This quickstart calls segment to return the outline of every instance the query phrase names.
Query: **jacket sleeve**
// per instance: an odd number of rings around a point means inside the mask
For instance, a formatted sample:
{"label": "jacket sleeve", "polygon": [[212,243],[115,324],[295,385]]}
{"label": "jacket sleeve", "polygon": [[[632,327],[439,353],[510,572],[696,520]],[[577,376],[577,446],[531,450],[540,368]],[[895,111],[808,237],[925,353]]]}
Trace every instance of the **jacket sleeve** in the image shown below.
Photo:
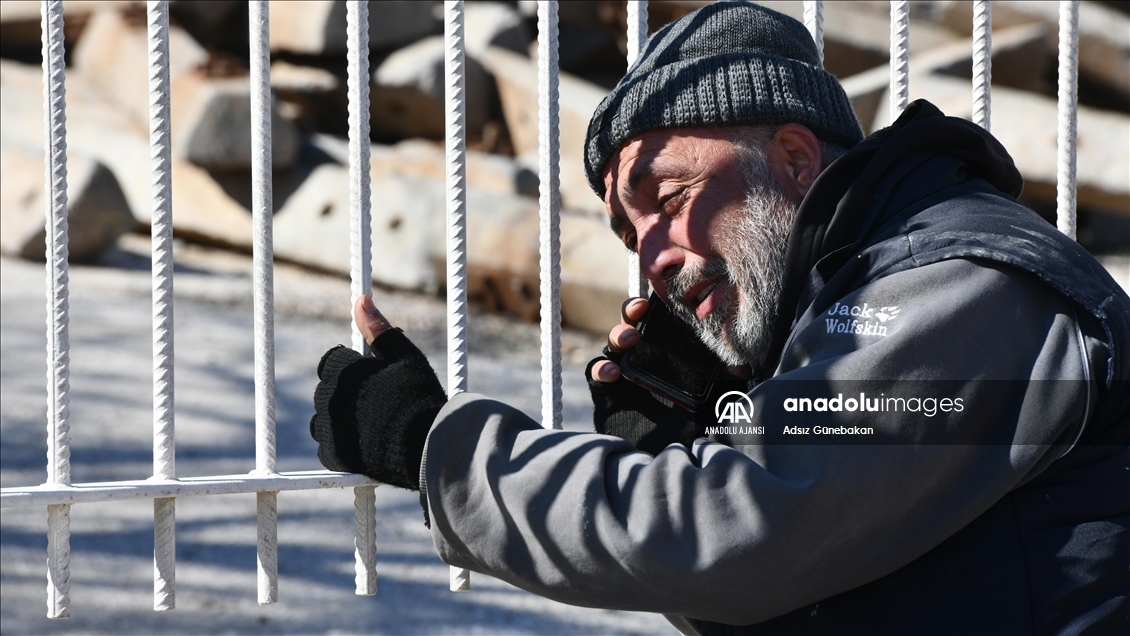
{"label": "jacket sleeve", "polygon": [[[1070,307],[1040,285],[1015,272],[965,261],[948,261],[886,276],[840,299],[840,306],[887,308],[886,331],[838,330],[820,318],[796,333],[786,352],[797,364],[752,391],[753,425],[767,430],[767,436],[697,443],[691,451],[674,444],[653,458],[614,436],[546,430],[518,410],[481,396],[462,394],[449,401],[430,431],[420,483],[427,495],[436,549],[447,563],[486,573],[541,595],[575,605],[657,612],[733,624],[756,623],[879,578],[912,561],[973,520],[1015,486],[1057,457],[1082,420],[1085,404],[1081,354]],[[855,388],[860,378],[875,382],[871,389],[897,391],[896,381],[944,382],[962,392],[962,411],[939,413],[786,412],[778,407],[798,387],[821,382],[831,397]],[[841,443],[808,443],[773,435],[791,424],[874,427],[875,436]]]}

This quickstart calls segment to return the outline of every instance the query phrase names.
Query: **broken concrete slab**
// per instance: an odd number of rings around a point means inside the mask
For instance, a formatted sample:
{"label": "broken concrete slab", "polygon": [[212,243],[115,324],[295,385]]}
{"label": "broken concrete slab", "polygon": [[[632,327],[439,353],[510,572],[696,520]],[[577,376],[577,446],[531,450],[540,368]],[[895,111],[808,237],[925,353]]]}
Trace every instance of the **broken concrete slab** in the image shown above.
{"label": "broken concrete slab", "polygon": [[[371,164],[373,172],[415,178],[430,179],[443,182],[446,176],[445,149],[438,144],[421,140],[407,140],[392,146],[373,145],[371,149]],[[468,187],[498,194],[524,196],[538,198],[538,176],[512,158],[469,150],[466,154],[467,183]]]}
{"label": "broken concrete slab", "polygon": [[[412,178],[437,180],[443,182],[446,178],[445,150],[440,143],[418,139],[409,139],[393,145],[375,144],[370,145],[370,159],[372,172]],[[501,194],[538,198],[538,176],[513,158],[470,150],[466,152],[467,168],[468,187]],[[347,165],[349,160],[347,140],[325,135],[314,135],[311,139],[312,144],[342,165]]]}
{"label": "broken concrete slab", "polygon": [[[311,55],[343,55],[347,50],[346,27],[346,2],[285,1],[271,0],[270,5],[270,38],[272,50]],[[439,3],[431,1],[388,0],[369,4],[369,48],[375,50],[387,50],[406,44],[428,35],[442,32],[442,20]]]}
{"label": "broken concrete slab", "polygon": [[[372,176],[372,252],[373,280],[382,285],[435,293],[444,287],[446,264],[445,188],[442,177],[409,170],[400,172],[375,169],[387,160],[378,156]],[[537,202],[529,198],[472,187],[467,192],[467,276],[469,296],[491,309],[502,310],[532,321],[539,316],[539,212]],[[274,236],[276,257],[343,274],[350,273],[350,234],[348,168],[335,162],[318,166],[275,215]],[[600,332],[616,322],[626,289],[627,259],[622,246],[601,222],[584,214],[562,214],[562,313],[565,323]],[[397,155],[386,148],[386,155]]]}
{"label": "broken concrete slab", "polygon": [[323,68],[294,64],[277,59],[271,66],[271,88],[280,99],[279,108],[280,114],[292,121],[301,132],[309,134],[319,132],[346,136],[348,131],[347,121],[348,99],[345,85],[336,75]]}
{"label": "broken concrete slab", "polygon": [[564,212],[561,218],[561,288],[562,318],[564,323],[595,333],[603,334],[620,322],[620,308],[627,298],[628,272],[628,253],[624,246],[609,229],[606,220],[589,215]]}
{"label": "broken concrete slab", "polygon": [[233,53],[240,51],[247,51],[249,46],[249,27],[248,2],[239,0],[209,0],[205,3],[194,0],[170,0],[169,9],[171,21],[184,29],[199,43],[210,51],[225,51]]}
{"label": "broken concrete slab", "polygon": [[[994,88],[992,95],[991,132],[1011,154],[1025,181],[1023,201],[1035,204],[1054,204],[1056,197],[1057,137],[1057,102],[1051,98],[1006,88]],[[1130,215],[1130,115],[1080,106],[1078,113],[1077,205],[1081,208],[1096,208]],[[948,115],[970,119],[972,110],[969,82],[939,75],[917,75],[910,79],[910,99],[927,98]],[[881,127],[889,124],[888,97],[883,95],[874,125]]]}
{"label": "broken concrete slab", "polygon": [[[1096,2],[1080,2],[1079,7],[1079,66],[1081,73],[1115,90],[1125,99],[1130,99],[1130,16]],[[1047,51],[1054,56],[1058,53],[1058,35],[1059,3],[1033,1],[995,2],[993,8],[993,29],[1023,24],[1041,23],[1048,30]],[[972,34],[972,2],[945,1],[936,3],[936,12],[942,24],[964,35]]]}
{"label": "broken concrete slab", "polygon": [[[443,36],[430,36],[396,51],[377,66],[373,73],[374,84],[371,99],[371,124],[374,138],[401,139],[412,137],[443,139],[445,130],[444,106],[445,102],[444,40]],[[489,115],[492,89],[489,79],[482,65],[474,57],[465,56],[465,119],[468,135],[478,136]]]}
{"label": "broken concrete slab", "polygon": [[[67,144],[69,153],[88,156],[108,167],[116,178],[137,222],[148,226],[151,221],[151,162],[148,132],[139,126],[118,104],[106,101],[90,86],[89,78],[79,72],[68,72]],[[233,197],[204,169],[175,156],[172,163],[173,223],[175,233],[249,251],[252,244],[250,211]],[[34,67],[3,61],[0,68],[0,143],[40,152],[43,145],[43,127],[40,71]]]}
{"label": "broken concrete slab", "polygon": [[[119,106],[104,99],[98,89],[78,70],[67,70],[66,75],[67,105],[67,144],[70,151],[97,159],[113,171],[137,219],[148,224],[149,190],[149,167],[148,132]],[[0,67],[0,142],[6,147],[15,145],[33,154],[42,154],[44,146],[42,103],[42,73],[39,67],[1,60]]]}
{"label": "broken concrete slab", "polygon": [[[41,55],[41,2],[37,0],[6,0],[0,3],[0,49],[4,51],[4,56],[29,61]],[[65,0],[63,4],[64,22],[64,39],[68,48],[74,44],[81,35],[92,14],[97,11],[106,9],[117,10],[129,4],[121,1],[101,0],[80,1],[76,0]]]}
{"label": "broken concrete slab", "polygon": [[[607,90],[563,72],[559,77],[560,111],[559,123],[561,196],[563,207],[599,215],[604,215],[603,202],[590,190],[583,168],[583,146],[590,118],[602,99],[608,94]],[[499,95],[515,153],[528,167],[535,166],[538,149],[538,92],[536,63],[525,57],[494,47],[485,52],[482,60],[485,67],[494,77],[499,90]]]}
{"label": "broken concrete slab", "polygon": [[[824,63],[826,70],[840,78],[849,77],[888,62],[890,31],[889,14],[861,10],[853,3],[825,2],[824,7],[824,40],[825,48]],[[911,34],[909,41],[911,55],[924,52],[956,39],[957,35],[944,28],[926,21],[916,19],[912,17]],[[803,21],[803,2],[768,1],[758,3],[767,7]]]}
{"label": "broken concrete slab", "polygon": [[[434,188],[424,187],[417,181],[374,173],[372,183],[372,251],[373,279],[378,283],[394,287],[435,293],[440,289],[440,279],[430,261],[430,243],[434,243],[443,208],[442,194]],[[310,266],[347,275],[351,272],[349,182],[348,167],[335,163],[326,163],[317,167],[274,216],[274,249],[277,257]]]}
{"label": "broken concrete slab", "polygon": [[271,89],[280,94],[321,94],[337,90],[342,84],[338,77],[329,71],[322,68],[300,65],[281,60],[277,60],[271,63],[270,72]]}
{"label": "broken concrete slab", "polygon": [[[69,260],[76,262],[90,261],[104,249],[114,244],[118,237],[135,227],[136,223],[123,193],[113,173],[99,162],[72,151],[67,156],[68,240]],[[6,254],[43,262],[45,258],[45,215],[48,210],[43,155],[28,153],[13,145],[0,149],[0,171],[4,176],[5,185],[0,191],[0,249]]]}
{"label": "broken concrete slab", "polygon": [[521,14],[512,7],[501,2],[475,2],[465,4],[464,24],[466,52],[471,56],[478,56],[490,46],[495,46],[521,54],[526,52],[534,37]]}
{"label": "broken concrete slab", "polygon": [[[246,170],[251,168],[252,156],[250,86],[249,78],[209,78],[198,72],[181,74],[172,81],[171,106],[173,151],[176,156],[208,170]],[[298,152],[300,137],[295,125],[279,113],[277,100],[273,100],[271,129],[272,157],[274,169],[284,169],[293,165]]]}
{"label": "broken concrete slab", "polygon": [[[992,57],[992,77],[994,85],[1031,88],[1043,74],[1045,57],[1041,54],[1047,35],[1046,29],[1041,25],[1029,24],[1004,29],[994,34]],[[865,132],[869,133],[879,128],[875,124],[877,108],[890,83],[889,65],[885,64],[841,81]],[[934,73],[972,77],[972,39],[954,41],[926,52],[912,55],[910,63],[912,87],[916,77]]]}
{"label": "broken concrete slab", "polygon": [[[89,79],[90,84],[105,98],[117,104],[147,130],[149,115],[148,60],[148,39],[145,25],[132,23],[116,11],[102,10],[93,15],[73,54],[73,66]],[[175,78],[205,63],[208,59],[208,52],[181,28],[171,25],[169,33],[170,78]]]}

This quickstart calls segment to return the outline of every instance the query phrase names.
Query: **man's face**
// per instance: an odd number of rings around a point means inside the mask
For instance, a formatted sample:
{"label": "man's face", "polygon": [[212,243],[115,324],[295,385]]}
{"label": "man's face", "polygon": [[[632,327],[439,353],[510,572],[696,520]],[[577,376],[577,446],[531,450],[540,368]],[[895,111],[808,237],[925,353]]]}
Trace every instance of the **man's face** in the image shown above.
{"label": "man's face", "polygon": [[796,208],[778,189],[764,160],[736,147],[730,140],[731,130],[700,128],[655,131],[638,136],[623,145],[610,159],[605,173],[606,201],[612,229],[628,247],[639,254],[642,271],[669,306],[695,328],[704,342],[727,364],[760,364],[764,359],[779,299],[785,246]]}

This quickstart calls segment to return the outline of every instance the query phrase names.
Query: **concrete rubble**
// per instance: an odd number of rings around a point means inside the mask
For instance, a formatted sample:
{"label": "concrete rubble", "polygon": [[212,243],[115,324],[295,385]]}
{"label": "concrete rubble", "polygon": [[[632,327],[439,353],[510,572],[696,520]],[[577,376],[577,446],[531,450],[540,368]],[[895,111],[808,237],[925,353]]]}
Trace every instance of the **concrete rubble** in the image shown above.
{"label": "concrete rubble", "polygon": [[[92,91],[113,102],[132,117],[142,130],[148,130],[149,112],[148,63],[148,40],[144,17],[140,19],[123,12],[105,10],[93,13],[73,52],[72,65],[82,73]],[[170,79],[174,80],[205,63],[209,57],[207,51],[181,28],[170,27],[169,47]]]}
{"label": "concrete rubble", "polygon": [[[596,215],[604,216],[603,202],[590,190],[583,168],[583,144],[591,115],[609,91],[563,72],[559,79],[559,111],[560,171],[562,204],[567,208],[590,212]],[[483,54],[483,63],[496,79],[499,94],[515,153],[529,165],[536,166],[539,146],[538,135],[538,89],[536,61],[500,48],[492,48]]]}
{"label": "concrete rubble", "polygon": [[[189,72],[174,79],[171,86],[171,121],[172,145],[175,155],[207,170],[251,170],[252,157],[250,87],[247,78],[209,78],[198,72]],[[271,145],[273,166],[277,169],[285,169],[292,166],[297,157],[300,138],[294,123],[279,114],[276,99],[272,104]]]}
{"label": "concrete rubble", "polygon": [[[347,49],[346,3],[342,1],[324,2],[301,2],[272,0],[270,4],[270,37],[272,50],[311,55],[327,55],[344,54]],[[386,0],[369,4],[369,47],[373,50],[390,50],[412,42],[422,37],[442,32],[441,3],[428,0]]]}
{"label": "concrete rubble", "polygon": [[[1026,181],[1021,200],[1030,204],[1054,204],[1056,197],[1057,163],[1057,104],[1055,100],[1003,87],[993,89],[991,131],[1009,151]],[[1116,212],[1130,217],[1130,173],[1127,169],[1127,159],[1130,155],[1130,118],[1105,111],[1080,106],[1078,113],[1077,136],[1079,151],[1077,159],[1077,203],[1079,207]],[[972,106],[967,83],[958,79],[936,75],[911,75],[910,99],[927,99],[951,116],[972,118]],[[884,93],[876,118],[876,127],[884,127],[889,121],[888,95]]]}
{"label": "concrete rubble", "polygon": [[[1081,73],[1115,91],[1124,99],[1130,99],[1130,16],[1097,2],[1081,2],[1079,8],[1079,65]],[[1049,36],[1046,42],[1046,51],[1054,56],[1058,51],[1059,3],[1032,1],[1014,1],[993,3],[993,18],[994,30],[1022,24],[1041,24],[1047,29]],[[949,0],[938,3],[937,13],[941,24],[963,35],[972,34],[972,3]]]}
{"label": "concrete rubble", "polygon": [[[445,65],[444,56],[445,42],[443,36],[428,36],[389,55],[373,72],[373,88],[371,96],[371,120],[372,132],[375,137],[395,139],[409,137],[418,137],[443,140],[445,129]],[[464,60],[465,126],[469,135],[479,137],[489,115],[493,86],[483,66],[469,53]]]}
{"label": "concrete rubble", "polygon": [[[468,153],[468,281],[470,294],[483,305],[536,321],[538,314],[538,172],[536,3],[468,2],[465,16]],[[446,259],[442,7],[438,2],[370,3],[373,280],[390,287],[442,294]],[[275,252],[280,259],[344,275],[349,271],[349,205],[346,130],[345,2],[271,2]],[[174,231],[183,238],[250,251],[250,122],[245,3],[225,0],[204,11],[189,2],[174,2],[171,33]],[[560,6],[560,193],[562,205],[562,312],[565,323],[601,332],[617,320],[627,277],[625,251],[607,229],[603,204],[589,189],[581,160],[589,117],[623,68],[625,6],[616,2],[570,2]],[[151,218],[144,5],[134,2],[66,2],[68,139],[74,174],[87,165],[97,184],[116,183],[123,203],[116,208],[144,228]],[[1130,221],[1130,28],[1125,10],[1085,1],[1080,7],[1079,240],[1097,249],[1127,250]],[[992,132],[1010,149],[1027,182],[1022,200],[1047,216],[1055,200],[1055,5],[1037,2],[994,3]],[[4,183],[4,251],[21,254],[30,240],[14,219],[43,204],[24,204],[11,180],[43,153],[38,2],[0,2]],[[825,3],[825,67],[841,78],[866,131],[887,123],[889,3]],[[927,97],[952,116],[971,117],[971,16],[969,3],[935,1],[911,3],[911,98]],[[704,4],[700,0],[651,3],[651,30]],[[770,7],[801,18],[801,2],[767,2]]]}
{"label": "concrete rubble", "polygon": [[[134,228],[135,222],[123,193],[113,173],[101,163],[79,154],[70,154],[67,164],[67,213],[69,258],[73,261],[82,262],[91,260],[126,232]],[[47,207],[43,156],[26,153],[14,146],[0,150],[0,172],[4,174],[6,185],[0,192],[0,215],[3,231],[0,235],[0,252],[32,260],[44,260],[46,231],[44,211]]]}
{"label": "concrete rubble", "polygon": [[[1044,49],[1047,36],[1046,28],[1041,25],[1029,24],[1000,30],[994,33],[992,52],[992,78],[995,85],[1027,89],[1032,89],[1040,79],[1045,69],[1040,52]],[[866,134],[889,124],[889,112],[885,109],[880,114],[880,102],[890,86],[890,69],[885,60],[882,65],[843,79],[842,84]],[[972,39],[962,39],[910,56],[910,68],[914,77],[928,77],[938,74],[972,77]],[[883,109],[890,108],[884,103]]]}

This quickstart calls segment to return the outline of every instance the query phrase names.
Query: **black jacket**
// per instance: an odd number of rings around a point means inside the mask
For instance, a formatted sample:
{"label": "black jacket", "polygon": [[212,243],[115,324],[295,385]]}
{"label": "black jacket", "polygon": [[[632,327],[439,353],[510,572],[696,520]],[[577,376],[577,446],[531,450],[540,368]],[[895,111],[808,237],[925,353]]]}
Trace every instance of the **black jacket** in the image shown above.
{"label": "black jacket", "polygon": [[[1030,325],[1061,311],[1075,325],[1088,359],[1083,364],[1087,385],[1082,415],[1060,432],[1059,445],[1033,474],[968,525],[917,560],[877,580],[758,625],[737,628],[705,624],[705,633],[1076,633],[1086,628],[1097,633],[1130,633],[1130,453],[1126,444],[1130,422],[1130,301],[1106,271],[1078,245],[1014,200],[1023,184],[1008,154],[990,134],[963,120],[945,117],[927,101],[914,102],[893,126],[871,136],[830,167],[804,201],[789,248],[787,307],[778,325],[776,376],[813,361],[802,359],[807,348],[800,345],[806,329],[826,321],[839,300],[876,279],[906,270],[957,259],[1038,281],[1035,292],[1048,298],[1043,314],[1018,317]],[[1016,331],[1002,316],[970,317],[970,331],[991,330],[992,345],[970,356],[968,378],[995,356],[1024,356]],[[1027,388],[1054,390],[1045,383],[1030,381]],[[1015,383],[1003,382],[1002,393],[1018,392]]]}
{"label": "black jacket", "polygon": [[450,399],[431,427],[420,472],[437,551],[446,562],[494,576],[547,597],[576,605],[668,613],[679,624],[712,633],[986,633],[1125,630],[1130,478],[1127,454],[1130,301],[1093,258],[1013,199],[1022,182],[1003,148],[981,129],[918,102],[892,127],[868,139],[826,169],[803,201],[789,249],[786,296],[772,367],[742,401],[745,418],[719,419],[705,443],[673,444],[653,457],[617,437],[543,429],[521,411],[486,397],[463,393]]}

